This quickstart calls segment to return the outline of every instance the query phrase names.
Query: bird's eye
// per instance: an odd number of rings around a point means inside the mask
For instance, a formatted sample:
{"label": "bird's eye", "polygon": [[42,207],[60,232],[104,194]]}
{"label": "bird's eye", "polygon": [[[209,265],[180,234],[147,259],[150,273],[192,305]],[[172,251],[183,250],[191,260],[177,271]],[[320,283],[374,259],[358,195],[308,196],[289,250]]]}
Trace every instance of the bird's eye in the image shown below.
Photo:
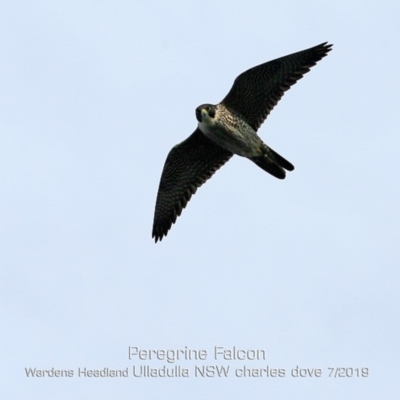
{"label": "bird's eye", "polygon": [[201,112],[199,108],[197,108],[196,111],[196,118],[200,123],[201,121]]}

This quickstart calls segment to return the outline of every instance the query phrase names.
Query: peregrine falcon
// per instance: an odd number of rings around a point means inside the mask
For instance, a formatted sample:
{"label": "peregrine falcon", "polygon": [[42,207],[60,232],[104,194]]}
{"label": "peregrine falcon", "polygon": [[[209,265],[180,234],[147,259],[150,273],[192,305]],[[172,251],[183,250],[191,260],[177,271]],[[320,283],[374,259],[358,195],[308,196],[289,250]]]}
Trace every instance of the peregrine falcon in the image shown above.
{"label": "peregrine falcon", "polygon": [[187,139],[172,148],[167,157],[161,178],[156,203],[152,236],[156,242],[166,236],[171,227],[198,188],[235,154],[247,158],[264,170],[279,179],[285,179],[285,171],[294,171],[294,166],[288,161],[265,144],[257,134],[258,129],[287,90],[294,84],[331,50],[332,46],[326,42],[317,46],[276,59],[249,69],[238,76],[226,97],[217,105],[205,104],[196,108],[197,128]]}

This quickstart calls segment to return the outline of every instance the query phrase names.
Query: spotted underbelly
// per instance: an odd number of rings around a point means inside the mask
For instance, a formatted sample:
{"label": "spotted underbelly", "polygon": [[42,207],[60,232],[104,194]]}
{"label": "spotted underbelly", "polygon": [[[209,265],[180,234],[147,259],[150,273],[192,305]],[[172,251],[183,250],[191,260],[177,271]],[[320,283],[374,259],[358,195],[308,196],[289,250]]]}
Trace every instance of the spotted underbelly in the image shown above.
{"label": "spotted underbelly", "polygon": [[261,148],[263,144],[261,140],[253,130],[229,130],[225,128],[215,126],[211,129],[200,126],[200,128],[205,135],[220,146],[233,153],[245,157],[251,157],[259,155],[262,153]]}

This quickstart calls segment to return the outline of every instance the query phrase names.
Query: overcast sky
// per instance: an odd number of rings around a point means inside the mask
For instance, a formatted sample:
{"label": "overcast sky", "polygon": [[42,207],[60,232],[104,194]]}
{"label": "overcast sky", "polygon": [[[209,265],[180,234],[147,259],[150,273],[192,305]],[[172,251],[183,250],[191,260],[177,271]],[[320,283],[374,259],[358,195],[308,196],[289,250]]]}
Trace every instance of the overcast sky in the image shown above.
{"label": "overcast sky", "polygon": [[[400,195],[399,175],[400,122],[399,103],[400,81],[400,7],[398,1],[362,2],[350,1],[153,1],[2,1],[0,24],[0,203],[1,399],[235,399],[399,399]],[[192,133],[196,127],[195,108],[202,103],[218,103],[229,90],[236,76],[250,67],[327,41],[334,44],[333,50],[286,94],[258,132],[265,142],[297,167],[284,181],[277,180],[247,160],[236,156],[196,193],[166,238],[156,245],[151,237],[154,207],[162,168],[169,150]],[[189,378],[133,377],[133,367],[188,369]],[[256,350],[264,350],[258,360],[227,360],[214,354],[215,346],[230,350],[235,346],[250,358]],[[163,360],[163,350],[207,351],[206,360]],[[236,377],[244,367],[254,370],[282,369],[285,377]],[[229,367],[228,377],[195,377],[196,367],[213,366]],[[81,370],[128,370],[129,377],[79,377]],[[27,377],[29,369],[73,372],[71,377]],[[292,377],[292,368],[305,368],[314,377]]]}

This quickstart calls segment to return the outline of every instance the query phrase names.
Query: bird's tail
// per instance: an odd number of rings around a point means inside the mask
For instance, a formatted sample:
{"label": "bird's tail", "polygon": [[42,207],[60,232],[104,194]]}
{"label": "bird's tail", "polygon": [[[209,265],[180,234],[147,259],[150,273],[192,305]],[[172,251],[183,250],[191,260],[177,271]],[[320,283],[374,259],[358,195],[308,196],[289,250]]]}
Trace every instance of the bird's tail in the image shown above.
{"label": "bird's tail", "polygon": [[292,171],[294,170],[294,166],[288,161],[269,147],[265,146],[263,150],[264,150],[264,154],[260,156],[252,157],[251,160],[257,165],[261,168],[275,177],[279,179],[284,179],[286,175],[285,170]]}

